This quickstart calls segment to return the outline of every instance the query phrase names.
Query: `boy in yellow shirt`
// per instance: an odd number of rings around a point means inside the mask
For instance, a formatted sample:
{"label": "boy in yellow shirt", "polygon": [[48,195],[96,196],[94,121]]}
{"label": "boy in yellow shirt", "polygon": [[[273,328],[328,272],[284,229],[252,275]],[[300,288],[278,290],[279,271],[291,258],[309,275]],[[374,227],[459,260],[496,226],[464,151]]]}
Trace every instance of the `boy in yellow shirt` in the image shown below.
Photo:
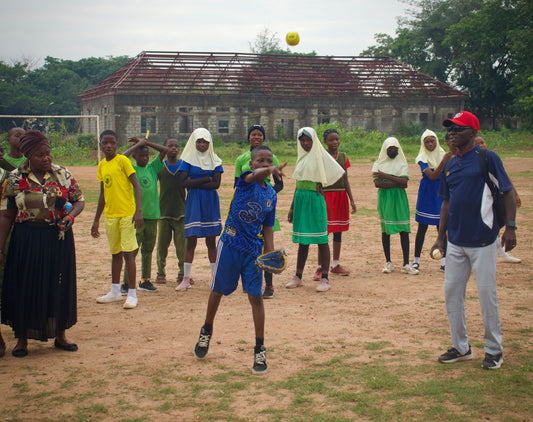
{"label": "boy in yellow shirt", "polygon": [[100,146],[106,157],[98,164],[97,178],[100,182],[100,193],[97,209],[91,231],[91,235],[95,238],[99,238],[99,222],[101,214],[105,209],[105,225],[110,251],[112,255],[112,284],[111,291],[105,295],[97,298],[97,303],[108,303],[122,300],[120,292],[120,276],[122,269],[122,263],[124,259],[128,278],[128,295],[123,307],[127,309],[135,308],[138,302],[136,290],[136,267],[133,253],[138,247],[136,239],[136,229],[142,227],[143,223],[142,210],[142,192],[130,159],[116,152],[118,145],[118,138],[115,132],[106,129],[100,136]]}

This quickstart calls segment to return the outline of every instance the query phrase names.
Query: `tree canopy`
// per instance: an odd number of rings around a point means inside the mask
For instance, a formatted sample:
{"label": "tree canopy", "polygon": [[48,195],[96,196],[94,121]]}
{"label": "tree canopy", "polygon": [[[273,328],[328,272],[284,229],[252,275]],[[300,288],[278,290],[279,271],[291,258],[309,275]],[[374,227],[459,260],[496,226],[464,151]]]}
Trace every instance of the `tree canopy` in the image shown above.
{"label": "tree canopy", "polygon": [[[131,58],[124,56],[118,57],[96,58],[87,58],[77,61],[63,60],[52,57],[46,57],[44,66],[33,70],[28,63],[19,62],[9,65],[0,60],[0,97],[2,101],[0,105],[0,114],[20,115],[65,114],[80,114],[80,109],[77,99],[77,95],[106,77],[128,62]],[[13,126],[13,122],[2,119],[0,123],[0,129],[6,130]]]}
{"label": "tree canopy", "polygon": [[413,0],[408,3],[416,8],[409,11],[410,18],[400,19],[395,38],[385,34],[375,34],[376,44],[363,51],[362,56],[391,56],[431,76],[465,90],[469,93],[468,108],[485,118],[507,117],[517,115],[529,124],[533,124],[533,58],[530,53],[533,48],[533,29],[532,24],[533,2],[526,0]]}

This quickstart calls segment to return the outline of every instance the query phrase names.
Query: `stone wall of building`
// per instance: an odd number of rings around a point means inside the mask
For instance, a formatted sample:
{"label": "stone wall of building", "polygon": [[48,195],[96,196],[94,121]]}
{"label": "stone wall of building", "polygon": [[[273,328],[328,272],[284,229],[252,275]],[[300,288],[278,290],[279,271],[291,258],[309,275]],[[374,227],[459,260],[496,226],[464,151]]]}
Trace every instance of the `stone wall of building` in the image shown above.
{"label": "stone wall of building", "polygon": [[[283,138],[292,140],[300,127],[339,121],[347,131],[359,127],[368,130],[374,130],[392,134],[401,126],[417,125],[438,129],[444,119],[450,117],[463,108],[463,100],[451,99],[405,99],[375,98],[362,99],[338,98],[282,99],[239,96],[131,95],[111,95],[82,102],[82,114],[100,114],[100,130],[111,129],[117,132],[122,144],[131,136],[138,136],[150,129],[150,139],[158,142],[173,136],[184,141],[196,127],[205,127],[216,137],[229,141],[245,139],[248,127],[252,124],[259,123],[264,126],[269,139]],[[84,127],[85,132],[95,132],[88,127]]]}

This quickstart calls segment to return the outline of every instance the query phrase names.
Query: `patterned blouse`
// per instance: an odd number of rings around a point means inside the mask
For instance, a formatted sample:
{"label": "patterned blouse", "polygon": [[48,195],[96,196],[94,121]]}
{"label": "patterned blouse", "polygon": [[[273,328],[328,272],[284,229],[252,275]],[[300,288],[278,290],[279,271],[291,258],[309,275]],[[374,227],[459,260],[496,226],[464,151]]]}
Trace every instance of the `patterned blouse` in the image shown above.
{"label": "patterned blouse", "polygon": [[19,168],[11,172],[6,180],[0,206],[0,210],[17,209],[16,223],[28,222],[51,223],[65,215],[64,206],[67,201],[71,203],[85,200],[77,182],[66,168],[53,164],[51,170],[46,173],[43,185],[29,169],[29,163],[27,159]]}

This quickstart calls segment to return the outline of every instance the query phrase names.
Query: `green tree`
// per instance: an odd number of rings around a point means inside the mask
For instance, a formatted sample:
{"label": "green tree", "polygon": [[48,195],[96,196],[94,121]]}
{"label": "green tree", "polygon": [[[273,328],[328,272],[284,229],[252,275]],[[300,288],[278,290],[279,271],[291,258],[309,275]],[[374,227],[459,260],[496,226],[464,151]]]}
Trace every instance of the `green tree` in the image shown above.
{"label": "green tree", "polygon": [[531,0],[414,0],[409,3],[416,8],[409,12],[410,18],[400,19],[395,38],[381,33],[375,36],[377,44],[363,51],[362,55],[384,55],[393,57],[429,75],[469,92],[468,107],[483,117],[500,117],[517,113],[524,119],[531,119],[531,97],[533,86],[530,77],[533,73],[531,52],[533,47],[533,32],[532,25],[533,8]]}

